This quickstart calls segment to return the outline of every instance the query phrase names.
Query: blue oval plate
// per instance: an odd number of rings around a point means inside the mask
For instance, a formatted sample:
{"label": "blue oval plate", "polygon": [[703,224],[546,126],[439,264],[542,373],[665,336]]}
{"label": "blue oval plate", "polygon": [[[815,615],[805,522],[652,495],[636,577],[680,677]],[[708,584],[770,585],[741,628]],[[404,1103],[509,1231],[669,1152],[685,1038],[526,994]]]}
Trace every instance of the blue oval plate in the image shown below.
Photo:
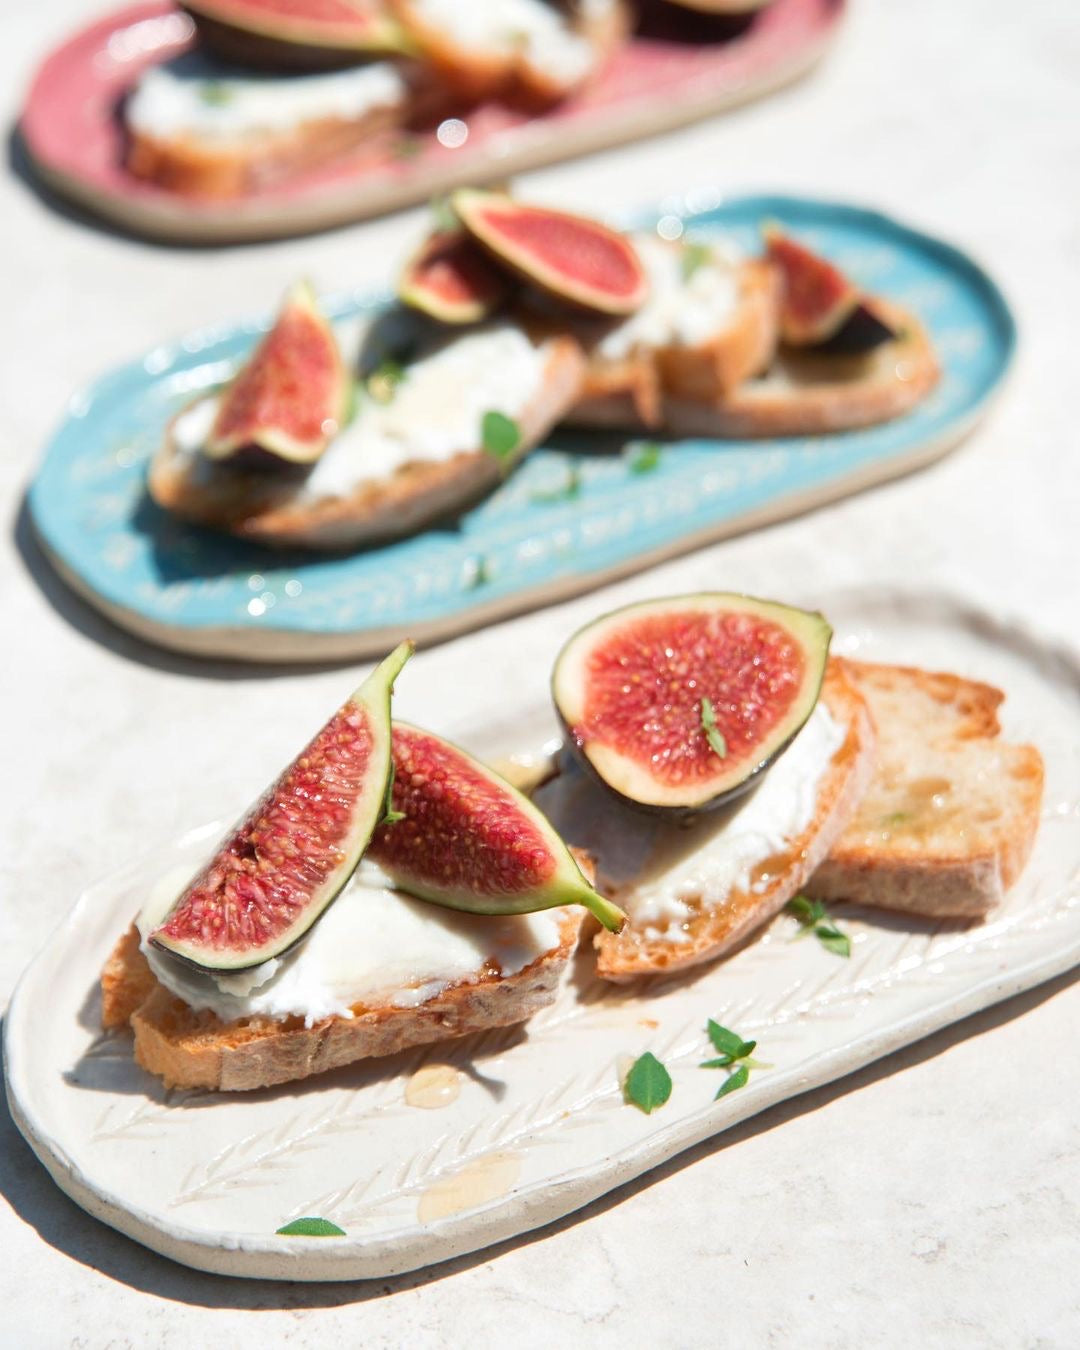
{"label": "blue oval plate", "polygon": [[[267,661],[321,660],[372,655],[406,634],[424,642],[442,638],[582,591],[733,533],[786,517],[925,465],[955,445],[979,419],[1006,372],[1016,341],[1015,324],[999,289],[973,261],[954,248],[870,210],[798,198],[757,194],[678,214],[690,236],[729,235],[749,251],[757,247],[762,219],[775,218],[827,253],[864,286],[914,310],[928,327],[943,368],[941,384],[910,415],[873,428],[830,435],[748,441],[691,439],[663,445],[659,454],[608,436],[562,433],[532,455],[499,489],[451,528],[433,529],[395,544],[344,557],[280,553],[185,526],[162,513],[145,495],[145,470],[169,418],[196,390],[225,378],[265,328],[265,321],[204,329],[112,372],[73,398],[29,493],[30,514],[45,549],[68,584],[120,625],[161,645],[190,653]],[[331,317],[348,317],[386,302],[386,295],[350,293],[326,301]],[[669,212],[664,230],[679,228]]]}

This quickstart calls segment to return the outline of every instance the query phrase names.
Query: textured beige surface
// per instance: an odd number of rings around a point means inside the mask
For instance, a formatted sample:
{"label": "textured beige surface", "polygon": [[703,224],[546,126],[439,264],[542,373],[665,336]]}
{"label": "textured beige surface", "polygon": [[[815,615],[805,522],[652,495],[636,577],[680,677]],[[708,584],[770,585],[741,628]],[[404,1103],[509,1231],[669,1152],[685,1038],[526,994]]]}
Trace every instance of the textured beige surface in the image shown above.
{"label": "textured beige surface", "polygon": [[[259,1285],[199,1275],[152,1256],[85,1216],[59,1193],[4,1119],[0,1123],[3,1339],[28,1347],[442,1345],[580,1346],[715,1345],[1061,1347],[1076,1344],[1080,1307],[1073,1272],[1080,1258],[1074,1030],[1080,1006],[1076,985],[1060,980],[749,1124],[536,1238],[372,1287]],[[780,593],[796,578],[803,587],[877,578],[955,586],[1005,610],[1023,606],[1065,638],[1074,633],[1079,566],[1075,412],[1076,210],[1077,41],[1071,0],[1022,7],[1006,0],[861,0],[837,49],[816,77],[760,104],[674,136],[532,175],[528,190],[578,208],[627,207],[711,181],[728,190],[773,186],[869,201],[966,244],[997,274],[1017,308],[1024,337],[1013,383],[991,419],[963,449],[928,472],[756,535],[738,539],[501,631],[515,652],[514,681],[543,692],[546,652],[605,605],[705,585]],[[335,700],[350,671],[249,673],[170,658],[118,635],[45,575],[37,585],[4,532],[0,599],[9,637],[0,666],[5,750],[0,997],[82,887],[135,850],[245,801]],[[71,391],[107,366],[210,319],[260,311],[299,272],[323,286],[376,281],[421,220],[416,213],[319,238],[233,251],[170,251],[125,241],[51,211],[9,174],[0,187],[9,327],[0,374],[0,485],[11,527],[38,451]],[[45,0],[0,11],[0,60],[9,121],[34,59],[88,12],[81,0]],[[400,715],[420,719],[440,704],[475,708],[476,674],[468,638],[415,659],[401,688]],[[281,730],[247,745],[250,724]]]}

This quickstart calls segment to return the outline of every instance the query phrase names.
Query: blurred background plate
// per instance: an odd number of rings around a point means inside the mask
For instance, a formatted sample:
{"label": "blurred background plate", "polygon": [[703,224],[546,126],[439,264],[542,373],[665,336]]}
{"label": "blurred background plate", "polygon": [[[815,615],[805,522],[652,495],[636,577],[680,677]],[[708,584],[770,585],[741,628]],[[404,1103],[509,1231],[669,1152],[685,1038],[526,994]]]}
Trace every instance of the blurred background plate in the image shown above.
{"label": "blurred background plate", "polygon": [[[168,420],[198,389],[225,377],[265,329],[268,320],[204,329],[110,373],[73,398],[29,493],[30,516],[47,554],[67,582],[113,621],[148,640],[186,653],[262,661],[313,661],[373,655],[407,634],[428,643],[584,591],[725,536],[798,513],[927,464],[956,444],[977,422],[1007,370],[1015,343],[1015,325],[1000,291],[978,266],[957,249],[869,210],[798,198],[758,195],[721,201],[662,218],[662,230],[700,238],[726,234],[747,250],[757,248],[762,219],[776,218],[834,259],[862,285],[912,309],[928,327],[944,371],[939,387],[910,414],[874,428],[822,436],[750,441],[685,440],[664,447],[650,472],[635,472],[635,447],[608,435],[558,432],[495,492],[449,528],[434,529],[385,547],[342,557],[276,552],[183,525],[161,512],[145,495],[145,472]],[[353,292],[326,301],[333,318],[351,316],[386,300]]]}
{"label": "blurred background plate", "polygon": [[169,3],[153,0],[120,10],[74,35],[45,60],[32,84],[20,122],[20,133],[35,169],[47,185],[86,208],[138,234],[187,242],[221,242],[295,234],[389,212],[466,183],[508,175],[680,126],[776,89],[806,71],[822,54],[837,31],[846,0],[776,0],[728,39],[704,44],[637,36],[619,51],[603,75],[588,91],[532,119],[497,104],[484,105],[467,113],[467,140],[452,147],[441,144],[434,133],[404,138],[397,154],[376,164],[363,151],[236,200],[188,199],[131,176],[124,167],[124,132],[117,108],[143,68],[175,56],[192,44],[192,21]]}

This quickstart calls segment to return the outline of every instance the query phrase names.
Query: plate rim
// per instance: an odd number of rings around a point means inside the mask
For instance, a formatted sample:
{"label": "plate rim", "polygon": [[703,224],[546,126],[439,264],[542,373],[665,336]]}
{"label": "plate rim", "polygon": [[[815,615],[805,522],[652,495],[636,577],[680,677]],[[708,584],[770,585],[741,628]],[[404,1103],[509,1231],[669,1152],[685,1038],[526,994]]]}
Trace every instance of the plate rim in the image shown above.
{"label": "plate rim", "polygon": [[[466,181],[450,161],[443,170],[387,187],[374,195],[361,173],[334,180],[296,198],[274,195],[244,199],[242,212],[213,204],[193,208],[178,195],[133,181],[125,190],[115,190],[55,159],[36,141],[34,104],[52,77],[52,68],[71,49],[99,30],[104,37],[120,23],[165,15],[163,0],[134,0],[78,27],[50,47],[38,63],[24,97],[17,121],[18,133],[30,165],[49,188],[94,214],[138,236],[168,244],[221,244],[269,240],[322,231],[417,205]],[[850,11],[849,0],[812,0],[820,12],[812,31],[783,59],[774,59],[759,78],[729,83],[690,104],[653,98],[640,106],[651,111],[652,121],[646,134],[634,133],[632,117],[616,117],[611,131],[608,116],[595,117],[576,133],[579,144],[568,153],[553,150],[558,138],[530,137],[511,154],[494,158],[485,168],[475,164],[464,177],[470,182],[521,173],[663,134],[772,93],[806,74],[826,55],[839,36]]]}
{"label": "plate rim", "polygon": [[[711,190],[712,206],[694,211],[685,202],[675,211],[658,202],[622,213],[625,228],[643,228],[669,213],[689,222],[720,211],[801,214],[858,223],[941,260],[976,288],[985,303],[1001,347],[993,377],[979,394],[933,435],[924,437],[828,482],[779,493],[734,520],[713,521],[687,534],[603,568],[556,577],[415,624],[405,621],[379,628],[305,628],[303,613],[296,623],[285,623],[274,613],[251,623],[206,624],[184,617],[166,622],[98,588],[84,576],[59,532],[50,529],[42,479],[72,422],[72,409],[106,398],[135,381],[168,379],[189,354],[241,335],[265,332],[271,313],[206,324],[158,344],[102,373],[69,396],[64,417],[49,436],[27,491],[28,516],[35,536],[52,566],[72,590],[121,629],[165,649],[200,658],[291,664],[365,658],[405,635],[438,642],[548,604],[560,602],[723,539],[795,516],[926,467],[952,450],[975,429],[1006,390],[1015,366],[1019,336],[1016,315],[1001,285],[971,251],[874,206],[808,194],[762,190],[727,193]],[[352,307],[371,308],[387,301],[386,287],[359,287],[328,292],[322,300],[332,314]],[[354,555],[313,555],[319,563],[348,565]],[[155,372],[149,377],[144,364],[151,353],[155,355]],[[780,437],[776,444],[804,438]]]}
{"label": "plate rim", "polygon": [[[21,1025],[33,977],[57,939],[79,928],[96,895],[156,854],[212,832],[217,823],[196,826],[85,887],[73,906],[19,977],[4,1020],[4,1078],[9,1108],[19,1131],[58,1186],[91,1215],[155,1251],[192,1268],[246,1278],[285,1278],[307,1282],[378,1278],[430,1266],[528,1234],[581,1209],[597,1198],[772,1106],[832,1082],[976,1012],[1057,976],[1080,962],[1080,926],[1068,941],[1050,944],[1018,965],[995,966],[954,997],[946,994],[893,1023],[832,1046],[752,1084],[745,1095],[708,1104],[676,1122],[607,1156],[600,1165],[582,1163],[551,1182],[535,1181],[515,1194],[522,1213],[496,1200],[451,1218],[389,1230],[373,1239],[360,1235],[312,1242],[222,1229],[211,1235],[175,1222],[159,1223],[141,1206],[127,1204],[112,1189],[94,1184],[24,1103],[34,1096],[25,1079]],[[993,613],[977,599],[946,588],[854,584],[826,588],[825,603],[837,608],[863,605],[927,615],[927,624],[941,624],[943,613],[983,635],[985,640],[1018,650],[1041,680],[1049,678],[1040,667],[1048,660],[1080,699],[1080,645],[1019,613]],[[449,1251],[439,1240],[447,1231],[454,1233]]]}

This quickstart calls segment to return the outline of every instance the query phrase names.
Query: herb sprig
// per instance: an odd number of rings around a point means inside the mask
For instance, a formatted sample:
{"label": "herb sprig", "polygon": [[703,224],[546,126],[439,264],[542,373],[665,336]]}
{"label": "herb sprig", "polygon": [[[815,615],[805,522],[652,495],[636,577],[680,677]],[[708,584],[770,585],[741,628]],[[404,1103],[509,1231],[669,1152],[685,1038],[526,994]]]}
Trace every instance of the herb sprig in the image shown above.
{"label": "herb sprig", "polygon": [[823,902],[799,894],[787,903],[786,910],[799,921],[800,931],[796,935],[796,941],[813,933],[827,950],[840,957],[849,958],[851,954],[850,937],[836,926]]}
{"label": "herb sprig", "polygon": [[749,1081],[750,1070],[772,1067],[753,1058],[752,1053],[757,1045],[756,1040],[745,1041],[736,1033],[709,1018],[707,1029],[710,1041],[718,1053],[717,1057],[700,1063],[702,1068],[724,1068],[730,1071],[714,1096],[717,1100],[742,1087]]}
{"label": "herb sprig", "polygon": [[631,473],[642,475],[654,471],[659,467],[662,456],[662,450],[660,445],[654,442],[640,443],[628,460],[628,467]]}
{"label": "herb sprig", "polygon": [[576,463],[572,463],[568,468],[566,478],[563,484],[556,488],[545,490],[538,490],[532,493],[532,500],[539,503],[553,503],[577,499],[581,495],[583,484],[583,479],[580,466]]}
{"label": "herb sprig", "polygon": [[717,726],[714,705],[708,697],[702,697],[700,705],[700,711],[701,725],[707,740],[711,748],[721,759],[726,758],[728,751],[726,740]]}

